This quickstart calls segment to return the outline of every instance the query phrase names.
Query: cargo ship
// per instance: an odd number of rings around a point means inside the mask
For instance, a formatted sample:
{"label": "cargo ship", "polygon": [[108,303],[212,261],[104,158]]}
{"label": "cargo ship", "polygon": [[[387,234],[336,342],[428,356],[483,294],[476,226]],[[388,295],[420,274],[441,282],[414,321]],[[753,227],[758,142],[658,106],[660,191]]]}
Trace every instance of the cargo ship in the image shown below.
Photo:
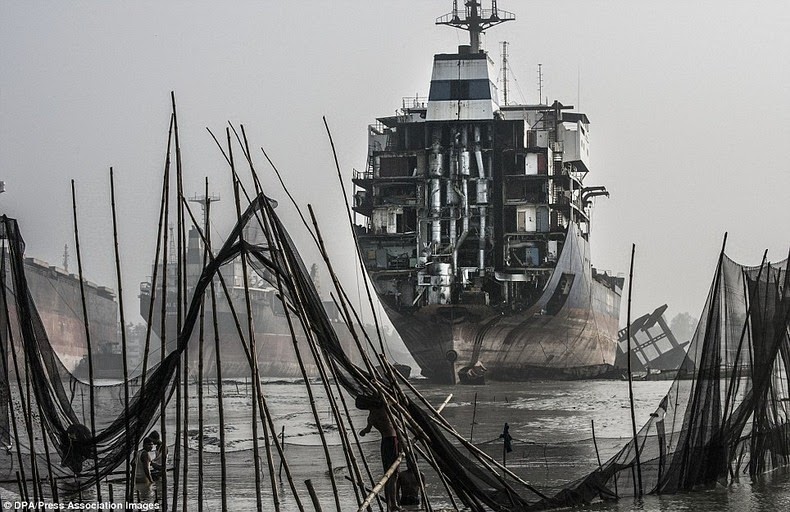
{"label": "cargo ship", "polygon": [[494,62],[481,45],[481,33],[516,16],[495,6],[484,10],[478,1],[465,1],[465,6],[437,19],[435,23],[468,31],[471,40],[455,53],[435,55],[428,98],[405,99],[396,115],[379,118],[369,128],[367,168],[354,174],[354,210],[366,220],[355,228],[359,252],[385,311],[427,379],[438,383],[481,382],[486,378],[505,380],[596,378],[612,370],[615,360],[623,278],[593,269],[590,259],[590,215],[594,197],[609,194],[604,187],[585,185],[590,166],[589,117],[562,103],[514,104],[499,99]]}
{"label": "cargo ship", "polygon": [[[251,375],[250,363],[242,343],[249,345],[247,312],[243,268],[239,258],[223,266],[220,272],[229,292],[229,298],[225,294],[219,280],[215,278],[216,316],[213,311],[211,296],[208,291],[204,300],[204,331],[203,376],[212,378],[217,376],[214,326],[215,322],[221,347],[220,356],[222,378],[245,378]],[[295,354],[294,341],[278,290],[270,284],[277,281],[270,276],[262,275],[248,267],[248,293],[260,376],[267,378],[301,378],[302,374]],[[167,263],[166,326],[165,349],[167,353],[175,349],[178,330],[177,277],[177,264],[174,260]],[[152,331],[158,338],[161,334],[162,296],[161,283],[155,292],[151,281],[140,283],[140,314],[146,322],[150,313]],[[189,231],[186,255],[187,297],[191,297],[203,267],[203,244],[199,233],[195,228]],[[313,358],[304,332],[292,314],[297,344],[309,377],[318,376],[318,369]],[[341,320],[333,302],[324,306],[342,342],[349,348],[353,342],[347,327]],[[197,375],[199,360],[199,328],[195,327],[190,339],[188,351],[190,375]],[[152,362],[159,362],[161,339],[151,340]],[[255,226],[248,226],[245,237],[248,242],[262,237]],[[156,273],[158,282],[163,274],[163,265],[159,261],[157,269],[152,268],[152,274]],[[241,327],[243,339],[239,336],[236,320]]]}
{"label": "cargo ship", "polygon": [[[71,372],[75,372],[87,355],[87,346],[79,276],[35,258],[27,257],[24,260],[24,272],[32,298],[47,334],[49,341],[63,366]],[[83,280],[91,341],[92,347],[119,347],[118,305],[113,289]],[[12,299],[14,288],[11,281],[10,271],[7,270],[4,280],[10,304],[15,303]],[[122,370],[119,365],[117,375],[113,372],[113,377],[122,378]],[[79,377],[87,380],[87,372]],[[111,352],[103,348],[102,353]],[[5,268],[9,269],[7,259]]]}

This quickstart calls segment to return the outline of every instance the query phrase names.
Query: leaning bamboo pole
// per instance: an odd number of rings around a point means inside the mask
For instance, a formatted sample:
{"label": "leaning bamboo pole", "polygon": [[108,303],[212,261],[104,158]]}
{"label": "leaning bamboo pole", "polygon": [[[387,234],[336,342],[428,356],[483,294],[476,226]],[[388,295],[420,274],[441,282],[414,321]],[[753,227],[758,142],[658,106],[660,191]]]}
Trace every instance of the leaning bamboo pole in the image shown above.
{"label": "leaning bamboo pole", "polygon": [[498,461],[494,459],[466,439],[449,424],[411,383],[396,371],[396,375],[410,390],[433,414],[430,419],[454,437],[467,449],[490,471],[492,475],[498,478],[506,487],[510,488],[509,484],[497,474],[499,469],[542,499],[546,499],[548,497],[542,493],[509,469],[505,467]]}
{"label": "leaning bamboo pole", "polygon": [[[308,345],[319,373],[330,408],[331,412],[337,423],[344,455],[347,464],[354,474],[359,487],[365,488],[361,481],[361,472],[358,466],[347,431],[344,420],[332,391],[331,382],[322,357],[323,350],[318,345],[312,331],[303,320],[303,315],[299,315],[303,330],[306,336]],[[257,193],[261,193],[259,180],[255,171],[244,127],[241,125],[242,138],[240,138],[234,127],[233,130],[248,162]],[[357,503],[361,502],[358,486],[354,485],[354,490]],[[256,219],[263,230],[263,220],[256,214]],[[351,420],[346,407],[347,418]],[[332,376],[335,377],[333,367]],[[338,391],[342,394],[338,385]]]}
{"label": "leaning bamboo pole", "polygon": [[[53,468],[50,454],[48,436],[47,432],[45,431],[43,422],[40,419],[41,437],[43,442],[46,465],[47,465],[48,478],[50,486],[53,502],[57,504],[59,501],[58,495],[52,468]],[[36,400],[37,409],[38,409],[39,418],[43,418],[44,416],[43,410],[40,401]],[[30,375],[30,367],[28,362],[27,365],[26,374]],[[45,496],[41,488],[39,490],[42,497]]]}
{"label": "leaning bamboo pole", "polygon": [[[171,102],[174,124],[176,175],[176,237],[177,241],[176,264],[176,333],[180,333],[182,328],[185,294],[183,287],[185,283],[184,273],[185,269],[184,244],[183,236],[184,220],[182,203],[183,195],[183,178],[176,105],[174,92],[171,90]],[[186,395],[188,391],[188,381],[186,377],[184,364],[187,365],[189,344],[187,343],[183,354],[177,363],[174,384],[176,395],[176,427],[175,431],[172,510],[179,510],[179,494],[181,459],[182,403],[189,404]],[[186,443],[188,427],[188,409],[184,409],[184,443]],[[184,497],[183,510],[187,512],[186,493]],[[181,379],[186,384],[182,398]],[[183,471],[187,472],[187,466],[185,462]],[[184,453],[186,457],[188,447],[185,447]],[[184,482],[184,490],[186,490],[186,482]]]}
{"label": "leaning bamboo pole", "polygon": [[[304,508],[299,497],[289,466],[285,457],[283,448],[274,436],[274,444],[282,461],[291,490],[296,503],[299,510],[303,512]],[[249,363],[251,360],[249,351],[243,342],[244,337],[239,318],[231,301],[228,304],[230,312],[235,324],[236,332],[242,342],[242,347]],[[276,432],[264,393],[259,393],[261,420],[268,422],[270,432]],[[210,239],[198,228],[198,224],[187,203],[184,203],[184,206],[198,232],[200,238],[208,248],[207,255],[210,261],[213,262],[214,258],[211,251]],[[226,297],[230,297],[230,294],[221,272],[216,275]],[[216,328],[217,322],[214,317],[215,335],[217,334]],[[213,279],[212,281],[212,291],[213,289]],[[215,301],[212,305],[216,306]]]}
{"label": "leaning bamboo pole", "polygon": [[[77,258],[83,318],[86,336],[86,341],[88,360],[89,382],[90,387],[89,394],[90,420],[91,436],[95,439],[96,433],[95,400],[93,354],[91,340],[90,328],[84,284],[82,265],[77,214],[75,181],[71,179],[72,203],[74,225],[75,247]],[[96,481],[97,501],[102,502],[101,483],[99,478],[98,459],[98,454],[94,449],[94,468]]]}
{"label": "leaning bamboo pole", "polygon": [[[375,495],[379,493],[383,489],[387,482],[397,470],[404,457],[404,453],[402,450],[396,459],[368,495],[363,503],[359,508],[357,512],[362,512],[368,507]],[[436,409],[436,413],[440,415],[444,408],[449,402],[452,397],[451,393],[440,406]]]}
{"label": "leaning bamboo pole", "polygon": [[[23,387],[21,374],[20,372],[16,355],[12,350],[15,371],[17,378],[17,382],[18,390],[24,423],[30,449],[30,462],[31,482],[33,494],[33,500],[38,499],[38,490],[35,483],[38,479],[38,470],[36,458],[36,452],[34,444],[34,437],[32,419],[32,412],[28,406],[29,402],[24,392],[27,387]],[[26,499],[29,499],[29,492],[27,486],[27,479],[22,481],[24,487]],[[22,355],[23,359],[22,363],[26,366],[27,356],[27,351],[24,351]],[[30,383],[26,379],[26,384]]]}
{"label": "leaning bamboo pole", "polygon": [[[328,256],[322,251],[321,244],[313,230],[307,222],[301,209],[289,191],[279,171],[264,149],[260,148],[276,175],[284,191],[299,215],[305,228],[312,237],[322,256],[334,283],[335,283],[335,277]],[[375,375],[376,371],[362,346],[353,326],[353,323],[349,321],[350,316],[348,311],[347,311],[339,305],[338,308],[348,327],[352,338],[357,346],[366,368],[371,375]],[[363,326],[356,312],[352,310],[357,320],[357,325]],[[369,339],[362,328],[362,332],[369,343],[375,349]]]}
{"label": "leaning bamboo pole", "polygon": [[[171,113],[168,135],[168,140],[166,152],[160,201],[160,209],[159,213],[155,253],[154,258],[154,266],[152,274],[149,306],[146,319],[146,335],[144,345],[142,366],[141,371],[139,396],[143,396],[146,380],[154,313],[154,307],[156,295],[156,286],[159,267],[158,263],[161,249],[162,233],[164,228],[165,200],[167,194],[170,168],[170,159],[173,125],[173,117]],[[127,496],[127,501],[132,501],[133,496]]]}
{"label": "leaning bamboo pole", "polygon": [[628,297],[627,310],[627,324],[626,328],[627,346],[626,352],[629,398],[632,429],[637,478],[634,484],[634,489],[636,497],[642,497],[643,491],[642,476],[640,458],[640,448],[638,443],[633,391],[633,381],[631,369],[631,334],[630,330],[631,318],[631,305],[635,248],[635,244],[632,244],[632,248],[630,264]]}
{"label": "leaning bamboo pole", "polygon": [[[304,380],[312,415],[315,419],[323,448],[325,461],[327,465],[337,511],[341,511],[338,489],[331,457],[317,410],[315,398],[298,344],[298,340],[290,310],[287,304],[285,286],[279,273],[275,273],[276,277],[276,283],[280,298],[283,302],[286,319],[293,342],[295,354],[299,368]],[[271,251],[277,250],[282,256],[284,252],[276,241],[280,239],[273,235],[273,226],[269,224],[268,219],[271,212],[271,204],[265,200],[264,205],[268,214],[263,216],[263,231]],[[281,258],[281,263],[289,264],[286,258]]]}
{"label": "leaning bamboo pole", "polygon": [[[28,355],[26,351],[24,355],[26,393],[27,409],[30,416],[31,431],[33,430],[34,426],[32,414],[33,414],[33,408],[32,399],[33,393],[31,389],[30,378],[30,369]],[[34,468],[32,485],[35,493],[37,492],[42,500],[44,496],[41,481],[40,469],[38,465],[38,455],[34,459]],[[31,438],[31,453],[33,450],[32,442],[35,439]],[[43,432],[43,425],[40,424],[41,428]]]}
{"label": "leaning bamboo pole", "polygon": [[[199,321],[198,369],[197,381],[198,405],[198,473],[197,496],[197,506],[198,512],[203,512],[203,504],[204,482],[203,476],[204,470],[204,460],[203,456],[204,440],[204,400],[203,385],[204,363],[205,323],[205,293],[201,298],[201,305]],[[206,201],[204,209],[204,230],[208,231],[209,226],[208,221],[208,209],[210,204],[209,195],[209,184],[207,176],[205,179],[205,192],[204,196]],[[206,268],[208,247],[204,242],[203,246],[202,263],[202,268]]]}
{"label": "leaning bamboo pole", "polygon": [[[256,504],[259,512],[263,510],[261,498],[261,483],[258,436],[258,420],[257,416],[258,398],[260,390],[260,380],[258,372],[258,365],[252,313],[250,300],[249,283],[249,277],[247,273],[247,252],[245,248],[244,229],[239,232],[239,242],[242,248],[240,255],[242,270],[242,278],[244,290],[250,353],[250,366],[253,380],[252,421],[253,444],[256,490]],[[279,499],[267,425],[264,420],[265,453],[272,486],[272,498],[275,511],[280,509]],[[228,153],[230,160],[230,168],[232,176],[237,221],[241,221],[241,210],[239,194],[239,179],[236,172],[230,136],[230,130],[226,129],[226,134],[228,145]]]}
{"label": "leaning bamboo pole", "polygon": [[[218,328],[217,305],[216,291],[213,277],[210,284],[214,341],[217,393],[218,415],[219,425],[221,480],[221,489],[227,489],[227,469],[225,441],[224,407],[223,400],[222,377],[221,349]],[[228,508],[227,496],[227,492],[221,492],[221,508],[222,512],[227,512]],[[210,245],[210,231],[206,230],[206,240]],[[209,217],[209,206],[207,205],[206,211],[207,225]]]}
{"label": "leaning bamboo pole", "polygon": [[[3,313],[4,317],[3,326],[7,328],[8,342],[7,350],[11,353],[17,380],[19,383],[19,373],[16,358],[16,350],[14,343],[13,329],[12,329],[9,321],[10,317],[9,306],[7,301],[6,284],[6,257],[0,258],[0,289],[3,305]],[[14,407],[9,407],[11,418],[12,433],[14,440],[15,449],[20,470],[20,483],[26,479],[20,444],[20,437],[18,431],[16,413]],[[6,253],[5,240],[3,238],[1,255]],[[20,492],[20,495],[26,499],[26,493]],[[11,396],[10,393],[10,381],[9,384],[9,400]],[[21,394],[21,388],[18,383],[18,389]],[[16,297],[20,296],[18,291]],[[12,253],[11,258],[15,257]]]}
{"label": "leaning bamboo pole", "polygon": [[363,277],[363,282],[374,321],[380,347],[383,355],[384,351],[384,345],[380,330],[378,320],[373,303],[372,295],[370,291],[370,287],[373,283],[369,283],[367,273],[364,267],[363,259],[359,253],[360,249],[359,241],[355,230],[353,226],[353,220],[350,209],[348,205],[348,199],[334,143],[328,124],[325,116],[323,120],[332,151],[337,172],[338,181],[339,181],[343,197],[343,203],[345,207],[348,222],[351,229],[357,251],[358,261]]}
{"label": "leaning bamboo pole", "polygon": [[[371,483],[375,481],[364,453],[356,428],[353,423],[350,412],[343,393],[343,389],[338,381],[337,374],[334,362],[330,361],[328,365],[332,373],[332,376],[346,417],[348,421],[348,428],[353,436],[355,444],[367,476]],[[365,488],[361,473],[355,458],[353,451],[349,450],[350,458],[354,464],[357,480],[356,485],[364,491]],[[381,511],[382,505],[381,501],[377,499],[378,506]]]}
{"label": "leaning bamboo pole", "polygon": [[[162,244],[163,248],[162,255],[161,305],[160,310],[160,366],[163,362],[166,354],[167,332],[167,325],[168,267],[169,263],[168,252],[169,231],[168,226],[170,202],[170,177],[168,173],[165,183],[164,206],[164,228],[162,232]],[[166,409],[167,401],[166,397],[163,393],[160,402],[160,424],[162,449],[164,456],[162,462],[163,471],[161,473],[161,503],[163,512],[167,512],[168,502],[166,461],[167,439]],[[175,116],[173,114],[174,134],[177,139],[177,133]]]}
{"label": "leaning bamboo pole", "polygon": [[129,496],[131,492],[133,477],[131,472],[132,466],[132,455],[133,451],[131,446],[129,420],[129,402],[130,398],[129,385],[127,340],[123,296],[123,292],[118,235],[116,209],[114,177],[113,168],[110,167],[109,175],[110,181],[111,209],[112,216],[114,249],[117,289],[117,294],[119,303],[119,307],[121,330],[121,339],[123,374],[124,390],[124,397],[125,447],[127,455],[126,460],[126,471],[125,496]]}

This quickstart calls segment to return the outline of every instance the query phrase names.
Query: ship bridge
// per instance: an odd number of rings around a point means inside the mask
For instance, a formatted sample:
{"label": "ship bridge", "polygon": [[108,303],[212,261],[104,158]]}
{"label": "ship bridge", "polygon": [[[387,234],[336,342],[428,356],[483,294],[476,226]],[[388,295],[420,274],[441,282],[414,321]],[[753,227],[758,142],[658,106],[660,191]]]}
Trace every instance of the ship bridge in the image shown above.
{"label": "ship bridge", "polygon": [[496,76],[492,59],[485,52],[471,53],[470,46],[460,46],[458,54],[435,54],[427,108],[426,120],[431,121],[476,120],[490,120],[499,109],[498,90],[492,78]]}

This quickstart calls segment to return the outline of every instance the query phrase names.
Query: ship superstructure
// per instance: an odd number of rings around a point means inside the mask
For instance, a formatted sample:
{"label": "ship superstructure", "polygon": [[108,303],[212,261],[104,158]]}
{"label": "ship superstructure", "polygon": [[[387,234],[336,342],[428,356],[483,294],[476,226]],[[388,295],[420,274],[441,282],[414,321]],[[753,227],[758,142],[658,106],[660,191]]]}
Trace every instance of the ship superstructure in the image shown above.
{"label": "ship superstructure", "polygon": [[394,116],[380,118],[369,129],[368,167],[355,175],[355,211],[367,218],[358,231],[360,253],[387,313],[427,378],[448,383],[486,369],[492,378],[519,380],[532,377],[592,377],[610,369],[615,357],[622,279],[597,272],[590,264],[589,248],[591,199],[608,193],[604,187],[585,187],[584,180],[590,171],[589,144],[590,123],[586,115],[556,101],[550,104],[500,105],[494,63],[480,45],[480,35],[486,28],[514,19],[514,15],[496,8],[482,9],[478,1],[466,1],[465,6],[437,19],[437,23],[463,29],[470,33],[470,44],[459,47],[457,53],[435,55],[428,99],[412,99]]}

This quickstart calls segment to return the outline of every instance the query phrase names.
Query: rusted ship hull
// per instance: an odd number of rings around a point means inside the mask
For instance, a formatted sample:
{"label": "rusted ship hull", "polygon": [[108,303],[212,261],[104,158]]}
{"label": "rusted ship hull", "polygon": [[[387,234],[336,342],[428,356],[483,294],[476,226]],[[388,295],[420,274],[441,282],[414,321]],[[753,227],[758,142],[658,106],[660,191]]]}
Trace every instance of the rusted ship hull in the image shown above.
{"label": "rusted ship hull", "polygon": [[[597,280],[589,264],[588,242],[571,231],[575,243],[567,243],[544,292],[533,306],[519,313],[483,305],[428,305],[408,314],[389,307],[384,307],[409,350],[422,369],[423,375],[435,382],[454,383],[462,371],[482,364],[486,377],[494,380],[573,379],[595,378],[612,370],[616,354],[620,297],[619,287]],[[558,299],[562,294],[560,288],[569,275],[575,276],[566,296]]]}
{"label": "rusted ship hull", "polygon": [[[74,371],[87,353],[86,332],[82,308],[82,293],[80,289],[79,278],[75,275],[36,259],[26,258],[24,264],[25,274],[30,292],[49,339],[60,360],[69,371]],[[118,307],[114,293],[111,289],[85,281],[84,288],[91,343],[95,350],[101,347],[117,346],[119,336]],[[7,276],[6,281],[9,293],[14,293]]]}

